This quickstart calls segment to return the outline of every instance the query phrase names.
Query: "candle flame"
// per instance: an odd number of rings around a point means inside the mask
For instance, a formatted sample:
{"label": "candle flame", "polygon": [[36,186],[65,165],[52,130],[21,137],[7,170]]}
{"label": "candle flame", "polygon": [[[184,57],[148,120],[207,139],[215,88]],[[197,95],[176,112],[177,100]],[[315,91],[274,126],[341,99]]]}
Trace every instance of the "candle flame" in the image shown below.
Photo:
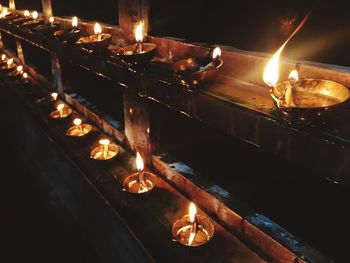
{"label": "candle flame", "polygon": [[110,140],[108,139],[101,139],[100,141],[99,139],[99,144],[104,145],[109,145],[110,144]]}
{"label": "candle flame", "polygon": [[189,208],[189,213],[190,221],[192,224],[195,220],[196,214],[197,214],[197,210],[195,204],[192,202],[191,201]]}
{"label": "candle flame", "polygon": [[22,73],[23,71],[23,67],[24,66],[21,65],[17,66],[16,70],[18,70],[16,71]]}
{"label": "candle flame", "polygon": [[54,18],[52,15],[49,19],[49,22],[52,23],[53,23],[55,19]]}
{"label": "candle flame", "polygon": [[59,93],[54,92],[50,94],[52,95],[50,96],[54,99],[52,100],[57,100],[58,94]]}
{"label": "candle flame", "polygon": [[77,126],[81,124],[82,122],[80,118],[76,118],[73,120],[73,124]]}
{"label": "candle flame", "polygon": [[136,166],[138,171],[143,171],[144,167],[144,163],[142,158],[139,152],[137,152],[136,159]]}
{"label": "candle flame", "polygon": [[8,58],[7,65],[11,65],[13,63],[14,59],[12,58],[10,59],[9,60]]}
{"label": "candle flame", "polygon": [[214,59],[216,59],[221,57],[221,49],[218,47],[217,47],[213,50],[212,57]]}
{"label": "candle flame", "polygon": [[78,25],[78,19],[75,15],[73,18],[72,16],[72,27],[77,27]]}
{"label": "candle flame", "polygon": [[28,78],[28,75],[25,71],[22,75],[24,79],[25,77],[25,79]]}
{"label": "candle flame", "polygon": [[135,32],[135,38],[137,42],[142,42],[143,40],[143,23],[141,20],[136,27]]}
{"label": "candle flame", "polygon": [[29,17],[30,16],[30,12],[28,10],[24,10],[23,14],[25,17]]}
{"label": "candle flame", "polygon": [[102,29],[99,23],[95,23],[94,29],[94,33],[97,34],[101,34],[102,33]]}
{"label": "candle flame", "polygon": [[269,61],[266,66],[263,75],[263,79],[266,84],[271,87],[275,86],[277,84],[279,77],[279,58],[284,48],[294,35],[300,30],[307,20],[310,15],[310,11],[303,19],[296,29],[294,31],[284,43],[273,56]]}
{"label": "candle flame", "polygon": [[1,60],[4,61],[5,61],[6,57],[6,54],[2,54],[1,56]]}
{"label": "candle flame", "polygon": [[299,79],[298,71],[296,70],[292,70],[289,75],[288,78],[290,81],[298,81]]}
{"label": "candle flame", "polygon": [[58,111],[60,111],[66,106],[62,103],[58,105],[57,108]]}
{"label": "candle flame", "polygon": [[32,17],[33,19],[37,19],[38,17],[38,12],[37,11],[33,11],[32,13]]}

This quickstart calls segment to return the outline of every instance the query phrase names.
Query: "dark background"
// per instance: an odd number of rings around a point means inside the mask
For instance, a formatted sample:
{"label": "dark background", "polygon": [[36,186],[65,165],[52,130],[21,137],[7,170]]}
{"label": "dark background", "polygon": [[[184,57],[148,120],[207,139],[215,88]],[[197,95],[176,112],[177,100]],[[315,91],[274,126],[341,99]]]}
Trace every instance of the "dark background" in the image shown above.
{"label": "dark background", "polygon": [[[283,55],[293,59],[310,60],[328,63],[350,66],[350,58],[348,50],[350,45],[350,9],[348,1],[332,0],[324,0],[320,1],[312,0],[276,1],[267,0],[263,1],[256,0],[232,1],[218,0],[214,1],[188,0],[169,1],[149,0],[151,16],[151,34],[161,36],[173,36],[193,41],[233,46],[240,49],[252,51],[274,52],[283,42],[308,11],[312,9],[312,15],[304,27],[287,47]],[[100,21],[111,24],[118,24],[118,0],[101,0],[97,1],[75,0],[70,1],[58,0],[53,0],[54,15],[65,16],[76,15],[81,18]],[[41,10],[41,0],[16,0],[17,9],[34,9]],[[7,0],[1,2],[7,5]]]}

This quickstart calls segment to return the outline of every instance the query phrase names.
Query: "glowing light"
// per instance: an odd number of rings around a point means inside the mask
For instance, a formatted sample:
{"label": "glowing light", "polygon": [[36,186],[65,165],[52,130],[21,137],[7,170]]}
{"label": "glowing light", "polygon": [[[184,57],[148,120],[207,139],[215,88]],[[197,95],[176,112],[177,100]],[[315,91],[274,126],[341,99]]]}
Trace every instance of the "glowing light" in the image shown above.
{"label": "glowing light", "polygon": [[5,61],[6,57],[6,54],[2,54],[1,56],[1,60],[4,61]]}
{"label": "glowing light", "polygon": [[25,77],[25,79],[28,78],[28,75],[25,71],[22,75],[24,79]]}
{"label": "glowing light", "polygon": [[72,27],[77,27],[78,25],[78,19],[75,15],[73,18],[72,16]]}
{"label": "glowing light", "polygon": [[62,109],[66,106],[62,103],[57,106],[57,110],[59,111],[64,110]]}
{"label": "glowing light", "polygon": [[53,23],[55,19],[54,18],[52,15],[49,19],[49,22],[52,23]]}
{"label": "glowing light", "polygon": [[221,56],[221,49],[218,47],[217,47],[213,50],[212,57],[214,60],[220,58]]}
{"label": "glowing light", "polygon": [[58,94],[59,93],[54,92],[50,94],[52,95],[51,96],[53,100],[57,100]]}
{"label": "glowing light", "polygon": [[140,21],[136,27],[135,32],[135,38],[137,42],[142,42],[144,37],[143,32],[143,22]]}
{"label": "glowing light", "polygon": [[33,19],[37,19],[38,17],[38,12],[37,11],[33,11],[32,13],[32,17]]}
{"label": "glowing light", "polygon": [[290,81],[298,81],[299,79],[298,71],[296,70],[292,70],[289,75],[288,78]]}
{"label": "glowing light", "polygon": [[7,64],[8,65],[10,66],[13,62],[15,60],[12,58],[10,59],[8,59]]}
{"label": "glowing light", "polygon": [[99,139],[99,144],[102,145],[104,145],[105,146],[110,144],[110,140],[108,139],[101,139],[100,141]]}
{"label": "glowing light", "polygon": [[137,152],[136,159],[136,166],[138,171],[143,171],[144,167],[144,163],[142,158],[140,154],[138,153],[140,152]]}
{"label": "glowing light", "polygon": [[73,124],[77,126],[81,125],[82,122],[80,118],[76,118],[73,120]]}
{"label": "glowing light", "polygon": [[94,29],[94,33],[97,34],[101,34],[102,33],[102,29],[99,23],[95,23]]}
{"label": "glowing light", "polygon": [[18,71],[16,72],[21,72],[19,73],[23,72],[23,67],[24,66],[21,65],[17,66],[16,70]]}
{"label": "glowing light", "polygon": [[27,10],[26,9],[23,13],[23,14],[25,17],[29,17],[30,16],[30,12]]}

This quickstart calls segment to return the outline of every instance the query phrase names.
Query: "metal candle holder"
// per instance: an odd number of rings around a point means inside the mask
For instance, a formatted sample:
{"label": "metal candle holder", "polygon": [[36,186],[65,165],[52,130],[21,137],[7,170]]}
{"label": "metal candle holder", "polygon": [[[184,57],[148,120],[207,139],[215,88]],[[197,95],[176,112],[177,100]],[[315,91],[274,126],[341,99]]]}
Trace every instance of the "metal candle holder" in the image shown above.
{"label": "metal candle holder", "polygon": [[178,220],[173,224],[172,231],[173,236],[174,240],[185,246],[197,247],[205,244],[210,241],[214,234],[214,225],[208,217],[202,215],[196,214],[193,222],[191,221],[189,213]]}
{"label": "metal candle holder", "polygon": [[77,44],[87,49],[94,50],[101,50],[108,49],[106,48],[110,45],[112,38],[111,34],[101,33],[100,34],[96,34],[84,37],[81,37],[77,42]]}
{"label": "metal candle holder", "polygon": [[[109,141],[110,140],[105,139],[104,140],[100,140],[100,145],[96,147],[91,151],[90,156],[91,159],[99,161],[106,161],[114,159],[118,154],[120,152],[120,148],[118,145],[114,144],[110,144]],[[109,142],[104,143],[103,141],[107,141]]]}
{"label": "metal candle holder", "polygon": [[82,137],[90,133],[92,129],[92,125],[85,123],[81,123],[81,121],[80,119],[76,119],[73,121],[74,125],[69,128],[66,133],[67,136],[72,137]]}
{"label": "metal candle holder", "polygon": [[[52,119],[64,119],[68,117],[72,113],[72,109],[66,106],[64,104],[60,104],[58,105],[56,110],[50,113],[49,117]],[[61,105],[64,105],[63,107],[62,108],[58,107]]]}

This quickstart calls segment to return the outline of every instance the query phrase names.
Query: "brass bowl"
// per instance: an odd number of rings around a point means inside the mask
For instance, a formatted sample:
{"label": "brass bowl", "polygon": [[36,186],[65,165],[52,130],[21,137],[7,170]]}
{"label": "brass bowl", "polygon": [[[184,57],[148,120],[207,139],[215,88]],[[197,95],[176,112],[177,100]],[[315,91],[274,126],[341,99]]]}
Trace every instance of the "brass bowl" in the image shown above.
{"label": "brass bowl", "polygon": [[81,128],[75,125],[71,127],[67,130],[66,135],[70,137],[82,137],[88,135],[92,130],[92,125],[85,123],[79,125]]}
{"label": "brass bowl", "polygon": [[[301,79],[293,83],[290,81],[284,81],[279,83],[273,88],[271,88],[270,93],[276,104],[276,105],[282,112],[283,117],[290,122],[298,122],[303,123],[312,122],[331,110],[343,108],[347,103],[350,97],[350,91],[344,86],[333,81],[318,79]],[[288,94],[292,93],[291,97],[288,98]]]}
{"label": "brass bowl", "polygon": [[172,68],[174,73],[183,80],[192,84],[197,84],[210,82],[214,82],[219,73],[219,71],[222,67],[223,63],[223,59],[218,59],[213,65],[212,69],[205,70],[205,66],[212,62],[212,59],[207,57],[200,58],[190,58],[179,61],[173,64]]}
{"label": "brass bowl", "polygon": [[92,35],[85,37],[81,37],[76,43],[81,46],[87,49],[94,50],[102,50],[107,49],[111,42],[112,38],[113,37],[109,34],[101,33],[103,34],[96,35]]}
{"label": "brass bowl", "polygon": [[142,52],[140,53],[135,52],[136,46],[136,44],[130,45],[120,48],[116,54],[117,56],[126,61],[133,63],[147,63],[151,61],[154,58],[156,50],[156,45],[152,43],[141,43],[142,47]]}
{"label": "brass bowl", "polygon": [[82,34],[82,32],[80,28],[75,27],[70,29],[64,30],[59,30],[54,32],[53,35],[58,41],[65,42],[69,44],[73,44],[77,42],[81,36]]}
{"label": "brass bowl", "polygon": [[59,29],[60,28],[60,24],[59,22],[55,22],[53,23],[49,23],[41,24],[35,27],[34,30],[44,35],[49,35],[53,33]]}
{"label": "brass bowl", "polygon": [[54,111],[50,113],[49,117],[52,119],[61,120],[65,119],[72,114],[72,109],[66,106],[65,106],[62,111],[62,113],[61,117],[58,110],[54,110]]}
{"label": "brass bowl", "polygon": [[112,143],[108,145],[108,151],[105,159],[103,156],[103,150],[104,146],[103,145],[99,145],[92,150],[90,154],[90,158],[94,160],[101,161],[110,161],[116,158],[120,151],[120,147],[117,145]]}
{"label": "brass bowl", "polygon": [[149,193],[156,187],[157,183],[158,180],[156,175],[152,173],[144,171],[144,179],[146,186],[147,187],[143,190],[145,191],[140,191],[139,173],[134,173],[126,177],[123,182],[123,191],[133,194],[142,195],[148,193]]}

